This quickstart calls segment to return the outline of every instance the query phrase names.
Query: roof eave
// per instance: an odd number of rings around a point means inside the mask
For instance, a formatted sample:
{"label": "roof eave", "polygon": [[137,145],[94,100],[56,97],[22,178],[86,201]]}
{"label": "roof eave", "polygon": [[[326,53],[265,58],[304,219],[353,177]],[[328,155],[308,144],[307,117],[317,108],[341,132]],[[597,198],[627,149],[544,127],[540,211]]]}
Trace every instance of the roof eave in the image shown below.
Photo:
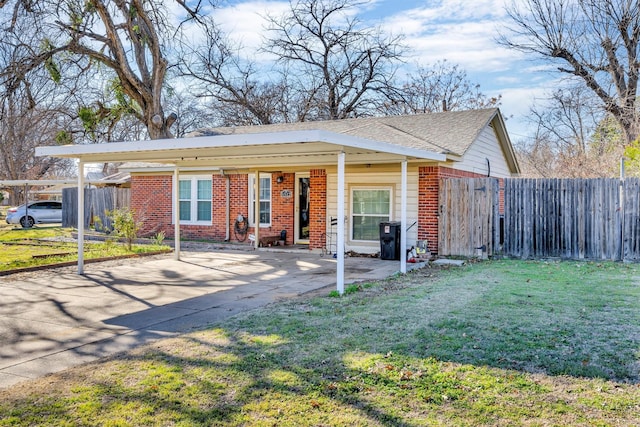
{"label": "roof eave", "polygon": [[490,123],[494,123],[494,129],[498,134],[498,140],[505,154],[505,158],[511,170],[512,174],[519,175],[520,173],[520,167],[511,141],[502,115],[499,109],[497,109]]}
{"label": "roof eave", "polygon": [[108,161],[109,155],[117,155],[124,156],[135,153],[151,153],[161,151],[177,153],[209,148],[230,148],[249,145],[264,146],[271,146],[283,144],[318,142],[334,145],[336,151],[340,151],[344,147],[388,154],[405,157],[413,157],[428,160],[441,161],[445,160],[445,156],[439,153],[419,149],[402,147],[383,141],[377,141],[325,131],[314,130],[296,131],[267,133],[220,135],[178,139],[170,139],[147,141],[121,142],[105,144],[85,145],[50,146],[36,148],[36,155],[69,158],[92,161],[104,160]]}

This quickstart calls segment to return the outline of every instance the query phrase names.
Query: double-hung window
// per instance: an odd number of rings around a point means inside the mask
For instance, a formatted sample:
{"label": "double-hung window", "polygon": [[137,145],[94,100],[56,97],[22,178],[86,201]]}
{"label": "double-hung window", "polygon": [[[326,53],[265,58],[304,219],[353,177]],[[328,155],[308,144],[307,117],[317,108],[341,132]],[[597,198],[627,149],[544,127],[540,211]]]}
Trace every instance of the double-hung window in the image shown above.
{"label": "double-hung window", "polygon": [[[271,174],[267,173],[260,173],[259,197],[258,200],[260,209],[259,216],[259,223],[261,227],[269,227],[271,224]],[[248,190],[249,198],[249,221],[252,226],[255,226],[255,205],[256,201],[255,192],[255,175],[249,175],[249,186]]]}
{"label": "double-hung window", "polygon": [[180,178],[179,183],[180,223],[188,224],[211,224],[212,216],[212,179],[209,177],[194,177],[187,178]]}
{"label": "double-hung window", "polygon": [[392,192],[390,187],[382,187],[380,188],[352,188],[351,193],[352,228],[351,233],[352,240],[361,241],[373,241],[379,239],[379,223],[391,220],[391,202]]}

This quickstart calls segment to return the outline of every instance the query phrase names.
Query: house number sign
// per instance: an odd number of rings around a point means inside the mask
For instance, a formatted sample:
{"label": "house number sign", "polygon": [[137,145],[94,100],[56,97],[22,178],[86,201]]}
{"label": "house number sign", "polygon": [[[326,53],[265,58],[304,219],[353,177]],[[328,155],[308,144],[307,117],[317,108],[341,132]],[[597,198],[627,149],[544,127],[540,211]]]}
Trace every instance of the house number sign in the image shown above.
{"label": "house number sign", "polygon": [[281,193],[281,197],[284,198],[291,198],[292,196],[292,194],[290,190],[282,190]]}

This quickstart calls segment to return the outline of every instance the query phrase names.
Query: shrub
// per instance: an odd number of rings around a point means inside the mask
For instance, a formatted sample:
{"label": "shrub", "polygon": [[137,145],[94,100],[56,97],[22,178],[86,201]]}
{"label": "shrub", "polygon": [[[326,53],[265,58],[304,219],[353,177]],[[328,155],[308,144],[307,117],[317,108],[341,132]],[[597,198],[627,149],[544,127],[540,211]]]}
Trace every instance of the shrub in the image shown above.
{"label": "shrub", "polygon": [[113,233],[114,235],[125,239],[127,243],[127,249],[131,252],[133,240],[137,238],[137,233],[140,228],[140,224],[135,219],[135,212],[127,207],[116,209],[108,212],[108,216],[112,219]]}
{"label": "shrub", "polygon": [[163,244],[165,237],[165,233],[164,231],[160,231],[153,236],[154,243],[160,246]]}

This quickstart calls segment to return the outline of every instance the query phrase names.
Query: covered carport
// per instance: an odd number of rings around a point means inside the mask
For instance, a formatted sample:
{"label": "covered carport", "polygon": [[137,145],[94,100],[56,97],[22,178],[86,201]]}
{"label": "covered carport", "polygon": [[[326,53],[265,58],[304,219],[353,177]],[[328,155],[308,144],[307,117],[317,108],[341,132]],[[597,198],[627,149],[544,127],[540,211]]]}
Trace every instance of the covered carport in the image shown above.
{"label": "covered carport", "polygon": [[[173,168],[173,192],[174,202],[173,219],[175,230],[175,259],[180,261],[180,222],[178,185],[180,173],[186,171],[242,169],[259,173],[262,169],[307,166],[336,165],[338,186],[336,196],[337,212],[345,212],[345,165],[399,164],[401,179],[401,196],[400,221],[402,231],[407,229],[407,162],[412,161],[446,161],[445,155],[424,150],[319,130],[221,135],[176,139],[124,142],[88,145],[49,146],[36,148],[36,155],[78,159],[78,218],[84,218],[84,207],[85,165],[93,163],[121,162],[159,163],[169,165]],[[344,251],[337,250],[336,288],[341,295],[344,291]],[[81,220],[78,224],[78,274],[84,274],[84,225]],[[345,227],[343,221],[337,221],[337,248],[345,247]],[[407,273],[406,251],[400,250],[400,272]],[[406,233],[401,233],[400,248],[407,248]],[[255,245],[259,242],[259,227],[256,227]],[[259,194],[259,180],[255,180],[255,194]],[[259,204],[255,203],[256,217],[259,217]]]}

